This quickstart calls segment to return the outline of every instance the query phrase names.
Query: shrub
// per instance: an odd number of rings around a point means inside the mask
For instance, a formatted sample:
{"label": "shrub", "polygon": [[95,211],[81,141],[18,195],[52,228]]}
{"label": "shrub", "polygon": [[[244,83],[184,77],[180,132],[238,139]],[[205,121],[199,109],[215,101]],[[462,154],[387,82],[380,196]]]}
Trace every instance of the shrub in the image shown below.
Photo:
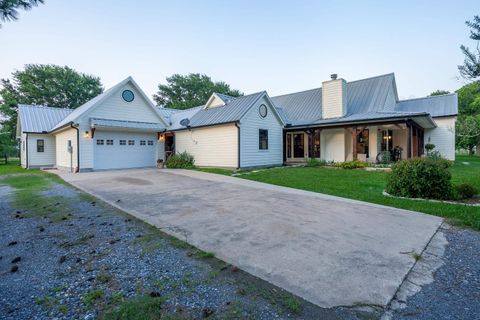
{"label": "shrub", "polygon": [[436,146],[434,144],[428,143],[427,145],[426,143],[424,147],[425,149],[428,156],[431,152]]}
{"label": "shrub", "polygon": [[376,159],[378,163],[388,165],[386,164],[390,164],[392,161],[392,157],[390,152],[388,151],[382,151],[377,155]]}
{"label": "shrub", "polygon": [[315,167],[324,166],[328,163],[324,160],[313,158],[306,158],[305,161],[305,166],[308,167]]}
{"label": "shrub", "polygon": [[349,161],[338,163],[337,166],[343,169],[354,169],[363,168],[367,167],[368,164],[365,162],[358,160],[352,160],[354,161]]}
{"label": "shrub", "polygon": [[470,184],[466,183],[461,183],[463,184],[456,185],[454,189],[455,189],[455,191],[457,199],[467,199],[471,198],[478,193],[478,192],[474,186]]}
{"label": "shrub", "polygon": [[448,169],[451,163],[440,160],[433,160],[429,158],[424,158],[420,159],[411,159],[398,162],[392,166],[392,172],[387,175],[387,182],[386,191],[392,195],[397,196],[415,198],[444,199],[452,199],[453,195],[453,190],[451,182],[451,175]]}
{"label": "shrub", "polygon": [[181,168],[186,169],[195,167],[194,166],[194,157],[188,153],[186,152],[181,152],[183,153],[173,154],[167,159],[166,164],[167,168]]}

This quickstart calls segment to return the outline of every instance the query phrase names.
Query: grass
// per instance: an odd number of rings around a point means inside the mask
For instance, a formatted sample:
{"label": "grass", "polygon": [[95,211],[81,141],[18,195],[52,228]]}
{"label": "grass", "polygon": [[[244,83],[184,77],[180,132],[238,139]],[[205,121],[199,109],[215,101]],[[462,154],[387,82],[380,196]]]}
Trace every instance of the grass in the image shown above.
{"label": "grass", "polygon": [[97,300],[101,299],[104,295],[104,294],[103,290],[99,289],[95,289],[95,290],[89,292],[83,295],[82,298],[83,302],[88,306],[90,306],[94,304]]}
{"label": "grass", "polygon": [[[321,167],[286,167],[278,170],[267,170],[255,172],[240,177],[246,179],[332,195],[374,203],[404,209],[422,212],[429,214],[446,218],[452,223],[459,226],[465,226],[480,230],[480,207],[474,207],[457,204],[438,203],[405,199],[400,199],[383,196],[382,192],[385,188],[387,172],[356,170],[344,170]],[[453,184],[470,183],[480,190],[480,157],[459,155],[455,163],[450,169],[452,176]]]}
{"label": "grass", "polygon": [[194,168],[194,170],[204,172],[218,174],[229,176],[231,176],[233,172],[233,170],[218,168]]}
{"label": "grass", "polygon": [[157,297],[154,298],[149,296],[141,296],[130,299],[121,301],[113,306],[100,316],[100,319],[109,320],[121,320],[125,319],[134,320],[149,320],[164,319],[162,307],[164,302],[164,299]]}

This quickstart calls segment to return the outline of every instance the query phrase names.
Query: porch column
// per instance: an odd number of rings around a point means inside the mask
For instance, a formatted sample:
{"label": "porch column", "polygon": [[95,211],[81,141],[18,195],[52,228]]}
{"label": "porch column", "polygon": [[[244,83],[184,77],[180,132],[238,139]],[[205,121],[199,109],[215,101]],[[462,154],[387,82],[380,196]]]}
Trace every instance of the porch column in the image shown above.
{"label": "porch column", "polygon": [[357,127],[354,127],[352,131],[352,152],[353,160],[358,160],[357,143]]}
{"label": "porch column", "polygon": [[412,156],[412,127],[411,125],[407,120],[406,124],[408,132],[407,145],[407,159],[410,159]]}

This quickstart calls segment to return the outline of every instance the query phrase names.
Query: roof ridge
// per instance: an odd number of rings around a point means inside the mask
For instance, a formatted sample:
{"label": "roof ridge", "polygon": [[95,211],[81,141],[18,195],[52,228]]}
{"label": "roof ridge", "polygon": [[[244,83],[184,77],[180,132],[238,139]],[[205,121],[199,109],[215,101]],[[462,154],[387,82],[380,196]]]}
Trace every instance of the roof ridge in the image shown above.
{"label": "roof ridge", "polygon": [[296,94],[303,93],[309,91],[318,90],[322,88],[323,87],[319,87],[317,88],[307,89],[305,90],[289,93],[276,96],[271,97],[272,99],[275,98],[291,95]]}
{"label": "roof ridge", "polygon": [[394,72],[389,72],[391,73],[388,73],[380,75],[370,77],[356,80],[351,81],[347,81],[347,84],[361,81],[370,80],[377,78],[384,77],[392,75],[394,76]]}
{"label": "roof ridge", "polygon": [[400,103],[406,101],[410,101],[426,99],[431,99],[436,98],[449,96],[453,95],[457,95],[457,93],[455,92],[446,94],[439,95],[429,96],[413,98],[400,100],[398,102]]}

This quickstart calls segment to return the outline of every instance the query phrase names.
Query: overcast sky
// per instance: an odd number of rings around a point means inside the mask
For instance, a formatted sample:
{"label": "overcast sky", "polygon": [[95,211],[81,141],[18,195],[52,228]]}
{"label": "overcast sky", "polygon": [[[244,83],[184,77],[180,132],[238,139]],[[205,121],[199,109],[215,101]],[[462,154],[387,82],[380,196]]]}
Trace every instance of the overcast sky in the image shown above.
{"label": "overcast sky", "polygon": [[28,63],[49,63],[69,66],[81,72],[98,75],[107,89],[131,74],[150,97],[160,82],[173,73],[204,73],[216,80],[223,80],[246,93],[265,90],[272,96],[319,87],[334,72],[348,81],[395,72],[400,99],[424,96],[437,89],[455,90],[465,83],[458,76],[457,66],[464,60],[458,46],[465,44],[474,47],[475,43],[468,38],[468,30],[464,22],[480,12],[480,1],[352,1],[231,1],[193,1],[46,0],[45,4],[28,12],[21,12],[19,21],[4,24],[0,31],[0,77],[5,78]]}

